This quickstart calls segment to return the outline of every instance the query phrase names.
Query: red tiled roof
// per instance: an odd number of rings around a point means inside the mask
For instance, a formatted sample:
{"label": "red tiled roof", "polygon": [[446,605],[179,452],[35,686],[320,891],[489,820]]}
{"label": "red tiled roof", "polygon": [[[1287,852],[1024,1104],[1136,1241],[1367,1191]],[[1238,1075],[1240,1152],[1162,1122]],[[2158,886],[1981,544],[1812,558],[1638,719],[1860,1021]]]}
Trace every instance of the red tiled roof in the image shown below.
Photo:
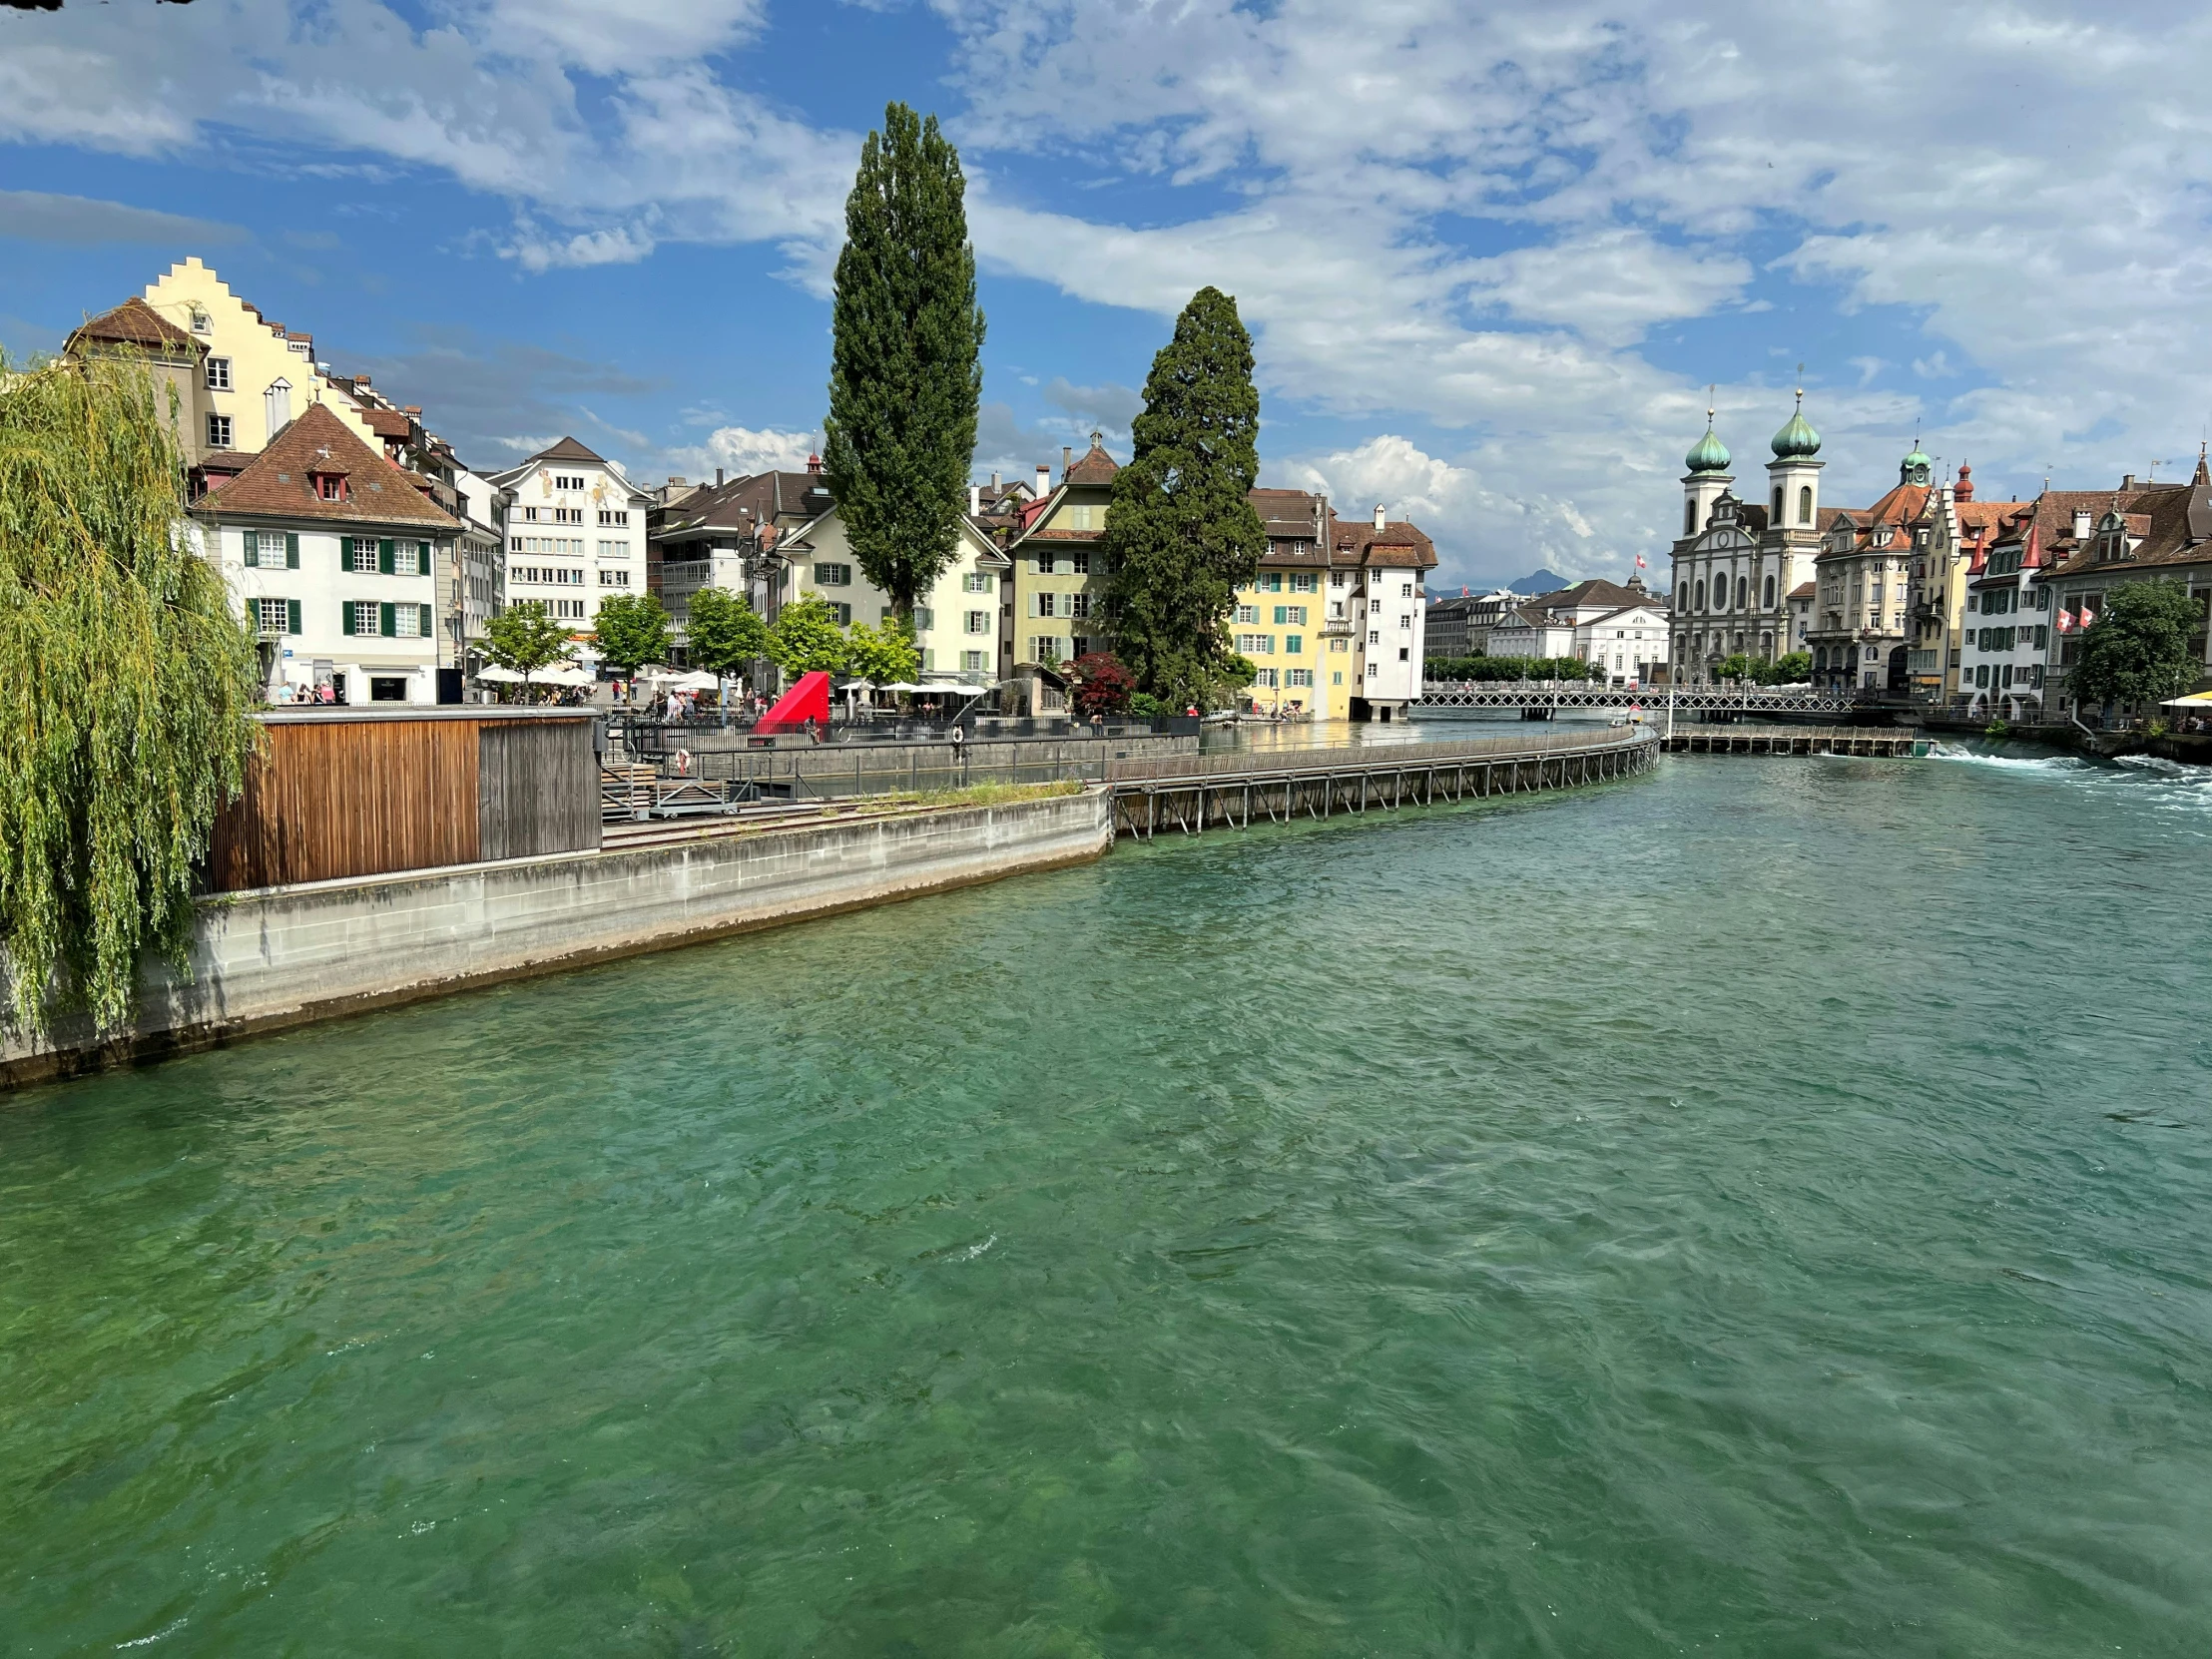
{"label": "red tiled roof", "polygon": [[370,406],[362,410],[363,418],[371,430],[381,437],[408,438],[413,425],[404,413],[396,410]]}
{"label": "red tiled roof", "polygon": [[163,316],[139,296],[133,295],[117,306],[86,321],[71,334],[69,343],[73,346],[79,341],[133,345],[159,350],[196,353],[204,349],[199,340]]}
{"label": "red tiled roof", "polygon": [[[327,405],[317,402],[284,428],[238,476],[216,486],[201,502],[202,512],[400,526],[416,529],[457,530],[461,525],[431,503],[379,454],[358,437]],[[348,478],[350,500],[325,502],[317,494],[310,474],[336,472]]]}
{"label": "red tiled roof", "polygon": [[1100,433],[1093,432],[1090,447],[1086,453],[1066,468],[1062,482],[1069,484],[1095,484],[1111,482],[1121,468],[1103,447]]}

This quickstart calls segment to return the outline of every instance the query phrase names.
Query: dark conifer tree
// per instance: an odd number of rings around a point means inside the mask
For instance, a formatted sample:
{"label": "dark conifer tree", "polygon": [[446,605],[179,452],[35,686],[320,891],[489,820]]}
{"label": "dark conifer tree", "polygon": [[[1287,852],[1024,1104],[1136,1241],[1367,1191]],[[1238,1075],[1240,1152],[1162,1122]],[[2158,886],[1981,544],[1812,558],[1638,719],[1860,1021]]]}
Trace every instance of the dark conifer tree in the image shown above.
{"label": "dark conifer tree", "polygon": [[941,137],[934,115],[923,121],[901,103],[886,108],[883,132],[867,136],[846,210],[847,239],[836,264],[830,409],[826,427],[825,468],[855,559],[905,617],[953,557],[976,436],[984,319],[976,303],[975,264],[964,217],[964,183],[955,149]]}
{"label": "dark conifer tree", "polygon": [[1172,340],[1157,353],[1145,386],[1145,406],[1133,424],[1133,460],[1116,475],[1104,539],[1112,575],[1113,627],[1117,653],[1145,690],[1178,706],[1196,702],[1203,709],[1247,676],[1231,651],[1227,627],[1237,585],[1251,580],[1266,545],[1265,529],[1247,494],[1256,483],[1259,406],[1252,343],[1232,297],[1209,285],[1198,292],[1179,315]]}

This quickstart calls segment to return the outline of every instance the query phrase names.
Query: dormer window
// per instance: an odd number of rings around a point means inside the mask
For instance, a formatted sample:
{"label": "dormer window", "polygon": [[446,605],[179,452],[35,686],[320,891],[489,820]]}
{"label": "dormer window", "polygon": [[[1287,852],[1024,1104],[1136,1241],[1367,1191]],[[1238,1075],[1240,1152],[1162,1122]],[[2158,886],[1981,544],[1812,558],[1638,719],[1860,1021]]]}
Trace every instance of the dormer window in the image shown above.
{"label": "dormer window", "polygon": [[348,479],[344,473],[327,471],[313,471],[309,476],[317,498],[325,502],[342,502],[349,499]]}

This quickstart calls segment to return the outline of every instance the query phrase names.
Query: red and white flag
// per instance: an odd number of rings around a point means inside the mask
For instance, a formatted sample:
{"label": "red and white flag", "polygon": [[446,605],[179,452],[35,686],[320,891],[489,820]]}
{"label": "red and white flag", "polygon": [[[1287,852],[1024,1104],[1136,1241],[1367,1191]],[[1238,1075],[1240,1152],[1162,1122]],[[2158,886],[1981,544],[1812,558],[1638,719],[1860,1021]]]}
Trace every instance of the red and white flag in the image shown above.
{"label": "red and white flag", "polygon": [[1639,569],[1647,568],[1645,560],[1641,554],[1635,556],[1635,567]]}
{"label": "red and white flag", "polygon": [[2084,629],[2088,628],[2095,620],[2097,614],[2085,604],[2079,610],[2077,618],[2077,626]]}
{"label": "red and white flag", "polygon": [[2071,612],[2062,609],[2056,614],[2055,625],[2057,632],[2062,635],[2071,631],[2073,626],[2073,616]]}

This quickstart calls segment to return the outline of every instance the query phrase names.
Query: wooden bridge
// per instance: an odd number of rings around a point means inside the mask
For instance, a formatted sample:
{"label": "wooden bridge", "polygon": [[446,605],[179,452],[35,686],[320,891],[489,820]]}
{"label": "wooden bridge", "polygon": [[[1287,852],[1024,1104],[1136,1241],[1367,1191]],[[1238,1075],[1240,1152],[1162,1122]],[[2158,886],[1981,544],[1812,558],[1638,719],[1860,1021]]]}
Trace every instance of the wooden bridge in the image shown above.
{"label": "wooden bridge", "polygon": [[1412,706],[1417,709],[1484,708],[1517,708],[1532,718],[1548,718],[1555,710],[1639,707],[1655,716],[1671,705],[1680,714],[1711,716],[1845,714],[1855,707],[1853,698],[1795,689],[1707,686],[1632,689],[1585,682],[1424,682],[1422,695]]}
{"label": "wooden bridge", "polygon": [[1932,743],[1924,734],[1913,729],[1765,727],[1726,725],[1678,726],[1660,737],[1660,748],[1669,753],[1886,757],[1891,758],[1920,758],[1930,754]]}
{"label": "wooden bridge", "polygon": [[1246,828],[1258,820],[1280,822],[1575,787],[1626,776],[1649,768],[1659,747],[1656,735],[1646,729],[1610,729],[1586,734],[1341,747],[1114,762],[1106,768],[1117,835],[1153,836],[1163,829],[1192,833],[1211,828]]}

